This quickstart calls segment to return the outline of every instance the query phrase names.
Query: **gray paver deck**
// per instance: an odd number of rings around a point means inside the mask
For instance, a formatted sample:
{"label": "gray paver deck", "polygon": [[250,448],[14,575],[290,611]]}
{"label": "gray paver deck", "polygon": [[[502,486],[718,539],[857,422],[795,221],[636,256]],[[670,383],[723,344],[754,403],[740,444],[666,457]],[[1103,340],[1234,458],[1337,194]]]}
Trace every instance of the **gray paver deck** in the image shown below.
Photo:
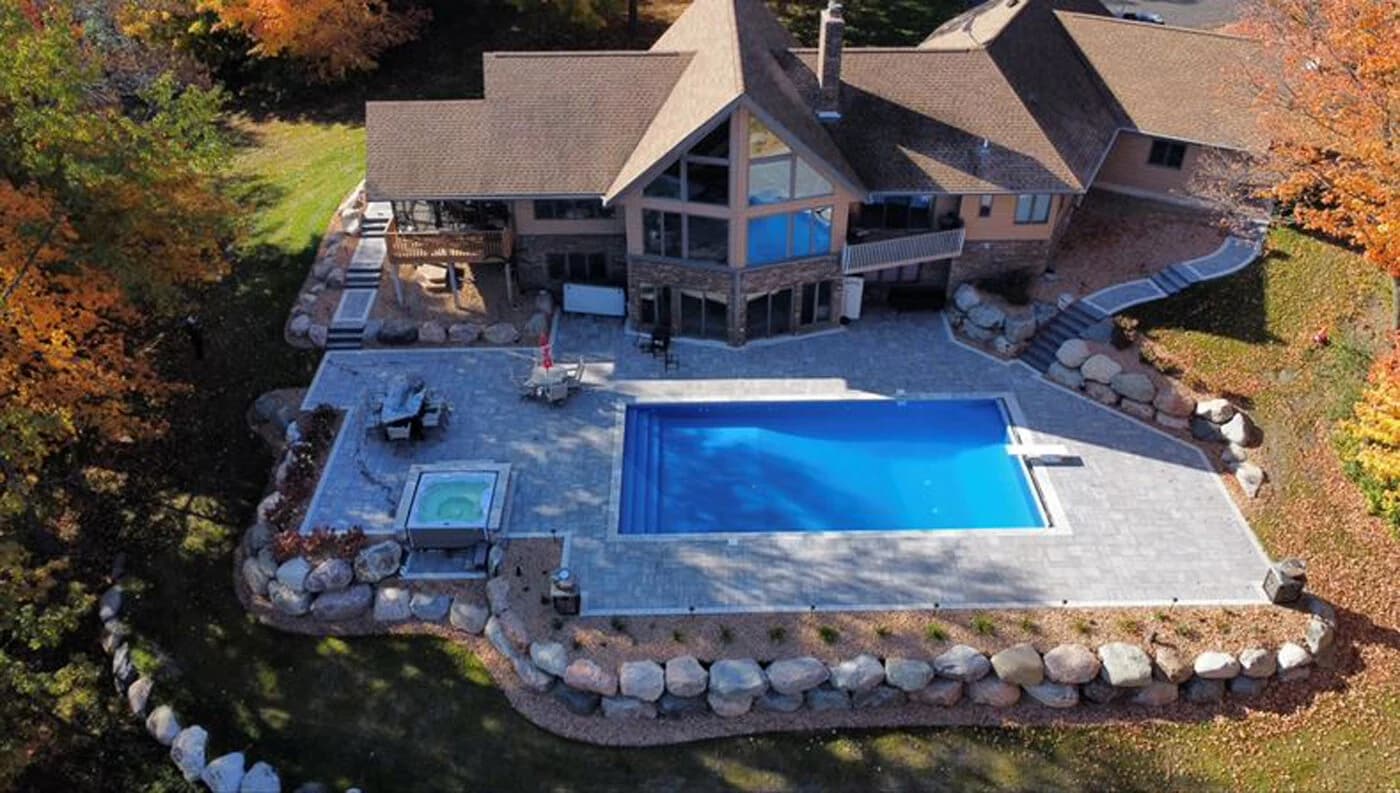
{"label": "gray paver deck", "polygon": [[[1051,604],[1256,603],[1267,561],[1218,477],[1199,450],[1044,381],[1027,366],[997,362],[954,342],[940,316],[873,314],[842,332],[737,350],[678,342],[679,370],[664,371],[660,361],[638,352],[615,321],[567,316],[561,323],[556,356],[561,363],[587,357],[589,388],[561,409],[520,401],[513,382],[526,374],[532,361],[520,351],[465,350],[328,352],[305,404],[328,402],[352,410],[306,524],[387,530],[410,465],[464,459],[509,461],[516,472],[506,519],[507,535],[558,535],[582,586],[585,613],[639,613],[878,608],[977,607]],[[757,395],[896,395],[902,393],[1007,393],[1014,397],[1033,442],[1065,444],[1083,465],[1039,468],[1059,501],[1066,526],[1054,531],[748,535],[716,538],[620,538],[609,533],[619,402],[641,398],[752,398]],[[366,393],[399,372],[422,375],[457,408],[445,433],[420,444],[393,446],[364,430]]]}

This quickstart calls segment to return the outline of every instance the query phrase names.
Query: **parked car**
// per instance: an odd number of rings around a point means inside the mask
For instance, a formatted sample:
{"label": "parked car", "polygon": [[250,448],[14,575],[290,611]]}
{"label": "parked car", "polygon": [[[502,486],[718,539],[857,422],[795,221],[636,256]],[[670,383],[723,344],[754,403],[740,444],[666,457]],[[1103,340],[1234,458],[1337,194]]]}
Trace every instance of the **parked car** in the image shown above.
{"label": "parked car", "polygon": [[1163,15],[1154,12],[1136,11],[1129,11],[1121,13],[1121,18],[1125,20],[1144,22],[1160,25],[1166,25]]}

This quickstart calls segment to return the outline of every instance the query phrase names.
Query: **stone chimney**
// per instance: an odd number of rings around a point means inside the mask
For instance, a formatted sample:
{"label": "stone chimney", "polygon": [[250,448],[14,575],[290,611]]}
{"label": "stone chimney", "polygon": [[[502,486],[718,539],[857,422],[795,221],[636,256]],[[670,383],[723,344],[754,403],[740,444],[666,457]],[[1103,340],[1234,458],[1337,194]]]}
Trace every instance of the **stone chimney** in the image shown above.
{"label": "stone chimney", "polygon": [[844,33],[843,6],[835,0],[830,0],[828,7],[822,11],[820,20],[818,78],[820,92],[816,108],[817,116],[823,121],[835,121],[840,119],[840,91],[841,67]]}

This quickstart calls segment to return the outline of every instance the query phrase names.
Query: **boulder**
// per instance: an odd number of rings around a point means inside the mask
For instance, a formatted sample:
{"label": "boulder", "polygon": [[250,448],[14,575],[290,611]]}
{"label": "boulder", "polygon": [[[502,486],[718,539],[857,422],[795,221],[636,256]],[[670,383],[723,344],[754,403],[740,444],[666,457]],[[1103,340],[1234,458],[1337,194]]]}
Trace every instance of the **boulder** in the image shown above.
{"label": "boulder", "polygon": [[1107,385],[1118,375],[1122,372],[1122,366],[1116,361],[1104,354],[1093,354],[1081,365],[1081,372],[1086,379]]}
{"label": "boulder", "polygon": [[307,337],[316,348],[324,348],[328,341],[329,333],[329,329],[325,324],[313,324],[308,328]]}
{"label": "boulder", "polygon": [[[329,272],[325,281],[325,285],[332,288],[343,288],[346,284],[348,280],[348,269],[336,267]],[[311,288],[314,293],[318,285]]]}
{"label": "boulder", "polygon": [[628,697],[615,697],[609,696],[602,699],[602,711],[605,718],[625,720],[651,720],[656,718],[657,710],[655,704]]}
{"label": "boulder", "polygon": [[954,293],[954,305],[961,311],[965,313],[969,311],[976,306],[982,303],[982,296],[978,290],[972,284],[964,283],[957,288]]}
{"label": "boulder", "polygon": [[1045,374],[1046,378],[1058,384],[1077,391],[1083,387],[1084,381],[1082,374],[1076,368],[1069,368],[1057,361],[1050,364]]}
{"label": "boulder", "polygon": [[768,688],[768,681],[758,663],[752,659],[725,659],[714,662],[709,670],[709,690],[721,697],[756,697]]}
{"label": "boulder", "polygon": [[1099,674],[1101,667],[1099,659],[1087,647],[1077,644],[1065,644],[1057,646],[1046,653],[1043,659],[1046,675],[1051,682],[1069,685],[1077,685],[1086,683],[1092,680]]}
{"label": "boulder", "polygon": [[252,526],[245,535],[245,546],[250,555],[256,555],[263,549],[270,545],[273,533],[271,528],[266,522],[258,521]]}
{"label": "boulder", "polygon": [[1318,615],[1314,615],[1309,620],[1305,630],[1305,642],[1310,653],[1315,656],[1325,651],[1333,644],[1335,631],[1334,626]]}
{"label": "boulder", "polygon": [[1158,411],[1155,416],[1155,420],[1157,424],[1168,429],[1178,431],[1185,431],[1189,429],[1190,423],[1189,419],[1174,416]]}
{"label": "boulder", "polygon": [[1016,704],[1019,700],[1021,695],[1021,688],[1002,681],[993,676],[986,676],[967,685],[966,689],[969,700],[976,704],[999,708],[1009,707]]}
{"label": "boulder", "polygon": [[268,585],[272,579],[264,570],[256,558],[245,558],[241,567],[243,579],[251,593],[256,597],[266,596]]}
{"label": "boulder", "polygon": [[276,572],[276,578],[284,586],[295,592],[307,592],[306,584],[312,568],[308,560],[303,557],[298,556],[281,563]]}
{"label": "boulder", "polygon": [[110,655],[114,653],[118,647],[125,643],[132,633],[128,624],[118,620],[109,620],[103,623],[100,643],[104,652]]}
{"label": "boulder", "polygon": [[1062,343],[1056,352],[1056,361],[1067,369],[1077,370],[1093,355],[1087,343],[1083,339],[1071,338]]}
{"label": "boulder", "polygon": [[557,642],[532,642],[529,647],[529,657],[536,666],[554,676],[563,677],[569,664],[568,653],[564,646]]}
{"label": "boulder", "polygon": [[1234,466],[1234,475],[1243,492],[1250,498],[1255,498],[1267,480],[1267,476],[1261,467],[1251,462],[1242,462]]}
{"label": "boulder", "polygon": [[1280,647],[1276,655],[1277,666],[1280,676],[1291,671],[1305,667],[1312,663],[1312,656],[1306,649],[1294,642],[1287,642]]}
{"label": "boulder", "polygon": [[1176,683],[1164,681],[1153,681],[1147,686],[1136,690],[1131,700],[1133,704],[1142,705],[1150,707],[1161,707],[1176,702],[1179,697],[1179,687]]}
{"label": "boulder", "polygon": [[481,336],[482,328],[480,325],[473,323],[454,323],[447,328],[447,337],[449,341],[455,344],[469,344],[474,342]]}
{"label": "boulder", "polygon": [[804,702],[803,694],[782,694],[770,689],[752,702],[754,709],[761,712],[778,713],[792,713],[800,710]]}
{"label": "boulder", "polygon": [[798,658],[784,658],[769,664],[769,685],[780,694],[801,694],[824,683],[833,673],[822,662],[810,656]]}
{"label": "boulder", "polygon": [[1223,425],[1234,417],[1237,409],[1227,400],[1218,398],[1198,402],[1194,410],[1194,415],[1217,425]]}
{"label": "boulder", "polygon": [[1055,305],[1061,310],[1067,309],[1076,302],[1077,298],[1074,292],[1065,291],[1061,293],[1057,296]]}
{"label": "boulder", "polygon": [[[281,493],[274,491],[266,496],[260,501],[256,510],[256,516],[258,521],[267,522],[271,513],[281,505],[282,499]],[[296,426],[296,422],[289,422],[288,427]]]}
{"label": "boulder", "polygon": [[119,693],[125,693],[126,687],[134,681],[137,675],[134,663],[131,656],[130,644],[124,643],[117,647],[112,659],[111,669]]}
{"label": "boulder", "polygon": [[497,346],[514,344],[519,340],[520,336],[516,327],[512,324],[503,322],[490,325],[485,328],[482,335],[487,342]]}
{"label": "boulder", "polygon": [[1154,407],[1159,411],[1171,417],[1188,418],[1192,416],[1196,409],[1196,400],[1188,393],[1175,385],[1169,384],[1161,388],[1157,393],[1153,401]]}
{"label": "boulder", "polygon": [[1234,416],[1220,427],[1221,434],[1227,441],[1247,448],[1257,446],[1261,442],[1262,434],[1249,416],[1242,412],[1237,411]]}
{"label": "boulder", "polygon": [[969,683],[981,679],[991,671],[991,663],[981,652],[969,646],[960,644],[954,646],[934,659],[932,664],[935,671],[941,677],[958,680]]}
{"label": "boulder", "polygon": [[955,705],[961,700],[963,691],[963,684],[955,680],[934,679],[924,688],[910,693],[910,700],[917,703],[944,707],[951,707]]}
{"label": "boulder", "polygon": [[814,712],[821,712],[841,710],[848,710],[852,707],[850,697],[847,692],[836,689],[824,684],[816,688],[807,691],[804,695],[804,700],[808,709]]}
{"label": "boulder", "polygon": [[525,323],[524,330],[524,336],[527,338],[540,338],[546,335],[549,330],[550,318],[549,314],[537,311],[532,314]]}
{"label": "boulder", "polygon": [[489,580],[486,585],[487,601],[492,614],[498,615],[510,609],[509,597],[511,588],[510,579],[503,577],[497,577]]}
{"label": "boulder", "polygon": [[269,600],[277,610],[290,616],[302,616],[309,612],[311,605],[312,595],[303,591],[297,591],[285,585],[280,581],[274,580],[269,583],[267,592]]}
{"label": "boulder", "polygon": [[554,676],[542,670],[524,656],[513,656],[511,660],[515,672],[525,689],[536,693],[546,693],[554,683]]}
{"label": "boulder", "polygon": [[379,586],[375,593],[373,612],[374,620],[380,622],[401,622],[409,619],[411,615],[411,591],[403,587],[391,586]]}
{"label": "boulder", "polygon": [[1196,704],[1213,704],[1221,702],[1224,696],[1225,684],[1222,679],[1210,679],[1198,677],[1194,677],[1183,686],[1183,694],[1186,701]]}
{"label": "boulder", "polygon": [[359,618],[369,611],[375,599],[373,588],[367,584],[357,584],[346,589],[323,593],[315,599],[311,606],[311,616],[323,621],[341,621]]}
{"label": "boulder", "polygon": [[328,256],[316,261],[312,267],[312,277],[319,281],[324,281],[335,267],[335,262]]}
{"label": "boulder", "polygon": [[1209,651],[1199,654],[1195,659],[1193,665],[1193,671],[1200,678],[1216,680],[1230,679],[1238,675],[1241,669],[1239,661],[1232,655],[1228,653],[1215,651]]}
{"label": "boulder", "polygon": [[1064,709],[1076,706],[1079,702],[1079,691],[1077,686],[1046,682],[1034,685],[1023,686],[1024,692],[1037,702],[1047,707],[1059,709]]}
{"label": "boulder", "polygon": [[854,693],[852,697],[852,704],[855,709],[871,709],[900,706],[906,704],[908,697],[904,691],[887,685],[880,685],[875,688]]}
{"label": "boulder", "polygon": [[401,319],[390,319],[383,322],[376,334],[376,338],[379,343],[387,345],[405,345],[415,343],[418,339],[419,327],[417,323],[411,320]]}
{"label": "boulder", "polygon": [[437,321],[430,320],[424,322],[419,325],[418,334],[418,339],[419,343],[438,344],[446,343],[448,339],[448,332],[445,326]]}
{"label": "boulder", "polygon": [[1267,678],[1254,678],[1241,675],[1228,681],[1227,686],[1230,696],[1247,699],[1253,698],[1263,693],[1268,683]]}
{"label": "boulder", "polygon": [[1123,397],[1141,403],[1152,403],[1156,397],[1156,388],[1152,381],[1147,375],[1136,372],[1121,372],[1110,379],[1110,386]]}
{"label": "boulder", "polygon": [[273,767],[266,763],[260,761],[251,766],[244,775],[238,793],[281,793],[281,781]]}
{"label": "boulder", "polygon": [[182,730],[176,735],[171,744],[170,757],[187,782],[193,782],[199,778],[205,767],[205,754],[208,738],[207,732],[201,726],[192,726]]}
{"label": "boulder", "polygon": [[868,691],[884,682],[884,667],[876,657],[866,654],[862,654],[853,659],[840,662],[831,668],[830,682],[836,688],[854,693]]}
{"label": "boulder", "polygon": [[499,629],[503,635],[515,649],[522,652],[527,649],[530,639],[522,618],[512,610],[491,618],[496,621]]}
{"label": "boulder", "polygon": [[293,316],[288,324],[288,333],[294,337],[303,337],[307,335],[311,327],[312,321],[309,315],[303,313]]}
{"label": "boulder", "polygon": [[1112,642],[1101,646],[1098,651],[1104,679],[1113,686],[1129,688],[1146,686],[1151,682],[1152,664],[1145,652],[1138,646],[1120,642]]}
{"label": "boulder", "polygon": [[310,592],[334,592],[346,589],[353,582],[354,572],[350,563],[342,559],[333,558],[322,561],[313,568],[305,579],[305,589]]}
{"label": "boulder", "polygon": [[1109,386],[1093,380],[1086,380],[1084,390],[1086,395],[1098,402],[1110,406],[1116,406],[1119,400],[1119,395]]}
{"label": "boulder", "polygon": [[1020,344],[1028,341],[1034,336],[1037,329],[1037,322],[1033,313],[1029,312],[1020,312],[1007,314],[1003,328],[1003,334],[1006,339],[1014,344]]}
{"label": "boulder", "polygon": [[1162,680],[1175,684],[1184,683],[1193,673],[1193,666],[1178,650],[1168,647],[1164,647],[1156,650],[1154,658],[1157,671]]}
{"label": "boulder", "polygon": [[995,353],[1004,357],[1012,357],[1016,349],[1016,344],[1003,335],[994,338],[992,346]]}
{"label": "boulder", "polygon": [[386,540],[363,548],[356,556],[353,567],[355,579],[367,583],[376,583],[398,572],[402,558],[402,548],[396,541]]}
{"label": "boulder", "polygon": [[1261,679],[1270,677],[1275,674],[1277,667],[1276,656],[1271,652],[1261,648],[1249,648],[1240,652],[1239,659],[1242,675],[1249,678]]}
{"label": "boulder", "polygon": [[98,608],[98,616],[100,621],[104,622],[115,619],[120,613],[123,602],[123,590],[119,585],[108,588],[99,599]]}
{"label": "boulder", "polygon": [[1204,441],[1218,443],[1225,442],[1220,426],[1198,415],[1190,419],[1190,430],[1194,438]]}
{"label": "boulder", "polygon": [[582,691],[566,685],[556,686],[553,692],[554,698],[563,704],[570,713],[580,716],[589,716],[596,712],[600,706],[601,696],[594,692]]}
{"label": "boulder", "polygon": [[126,693],[129,708],[132,715],[138,717],[145,716],[153,686],[153,680],[145,676],[141,676],[129,686]]}
{"label": "boulder", "polygon": [[886,658],[884,669],[886,681],[892,686],[906,692],[914,692],[925,688],[935,675],[932,666],[926,661],[895,657]]}
{"label": "boulder", "polygon": [[707,695],[706,700],[710,708],[717,715],[724,718],[734,718],[747,714],[752,708],[755,697],[745,696],[720,696],[712,690]]}
{"label": "boulder", "polygon": [[175,713],[169,705],[160,705],[153,709],[146,719],[145,723],[148,733],[159,743],[166,746],[170,746],[181,731],[181,727]]}
{"label": "boulder", "polygon": [[981,342],[989,342],[998,336],[998,332],[995,330],[981,327],[970,322],[964,322],[960,327],[961,332],[968,338],[974,341]]}
{"label": "boulder", "polygon": [[451,599],[446,595],[423,592],[415,592],[410,599],[410,610],[414,618],[428,622],[442,622],[446,617],[451,605]]}
{"label": "boulder", "polygon": [[212,793],[239,793],[245,774],[245,756],[239,752],[234,752],[216,758],[208,763],[199,776]]}
{"label": "boulder", "polygon": [[449,611],[449,624],[456,629],[475,635],[480,635],[484,629],[490,615],[487,607],[458,596],[454,599]]}
{"label": "boulder", "polygon": [[1125,413],[1144,422],[1152,422],[1156,414],[1154,409],[1150,404],[1125,398],[1119,402],[1119,408]]}
{"label": "boulder", "polygon": [[665,667],[665,682],[667,691],[676,698],[696,698],[707,690],[709,674],[694,656],[685,655],[667,660]]}
{"label": "boulder", "polygon": [[1006,319],[1005,311],[987,303],[982,303],[967,310],[967,317],[968,323],[987,330],[999,330],[1003,325]]}
{"label": "boulder", "polygon": [[990,660],[992,667],[999,679],[1011,684],[1026,686],[1036,686],[1044,680],[1044,669],[1041,656],[1031,643],[1019,643],[995,653]]}
{"label": "boulder", "polygon": [[623,662],[620,667],[618,676],[620,693],[626,697],[632,697],[647,702],[656,702],[666,690],[664,669],[656,662],[649,660]]}
{"label": "boulder", "polygon": [[1125,690],[1115,687],[1103,679],[1102,675],[1081,686],[1081,697],[1091,703],[1102,705],[1109,704],[1119,699]]}
{"label": "boulder", "polygon": [[1248,450],[1241,446],[1231,443],[1226,448],[1220,452],[1220,461],[1225,464],[1229,470],[1234,471],[1239,464],[1246,462],[1250,459]]}
{"label": "boulder", "polygon": [[598,694],[605,697],[612,697],[616,695],[618,690],[618,684],[616,676],[605,670],[595,662],[589,659],[581,658],[575,660],[569,664],[565,671],[564,678],[565,683],[573,688]]}
{"label": "boulder", "polygon": [[1058,307],[1053,303],[1041,301],[1035,301],[1032,306],[1032,314],[1039,326],[1043,326],[1051,321],[1059,312]]}
{"label": "boulder", "polygon": [[665,718],[674,718],[707,713],[709,708],[705,696],[698,696],[682,697],[667,693],[658,701],[657,706],[659,715]]}

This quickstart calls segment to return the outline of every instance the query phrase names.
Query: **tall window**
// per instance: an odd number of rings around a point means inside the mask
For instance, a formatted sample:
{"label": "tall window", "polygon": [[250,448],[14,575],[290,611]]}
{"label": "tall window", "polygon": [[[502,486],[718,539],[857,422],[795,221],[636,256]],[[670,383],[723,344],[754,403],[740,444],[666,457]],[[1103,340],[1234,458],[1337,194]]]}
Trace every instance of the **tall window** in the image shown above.
{"label": "tall window", "polygon": [[1178,170],[1182,168],[1186,147],[1183,143],[1165,140],[1155,139],[1152,144],[1148,160],[1149,164]]}
{"label": "tall window", "polygon": [[789,333],[792,325],[793,289],[784,289],[774,292],[751,295],[747,296],[746,313],[746,337],[751,340]]}
{"label": "tall window", "polygon": [[649,255],[725,264],[728,260],[728,220],[649,209],[644,209],[643,217],[644,252]]}
{"label": "tall window", "polygon": [[869,203],[862,204],[858,220],[859,227],[868,229],[915,230],[921,231],[934,229],[934,219],[932,209],[934,202],[932,195],[890,195],[876,197]]}
{"label": "tall window", "polygon": [[762,122],[751,116],[749,126],[749,170],[748,203],[752,206],[773,204],[791,200],[831,195],[832,184],[794,154],[788,146]]}
{"label": "tall window", "polygon": [[543,199],[534,201],[534,209],[536,220],[575,220],[613,218],[614,214],[614,207],[604,207],[600,199]]}
{"label": "tall window", "polygon": [[991,216],[994,202],[994,196],[990,195],[981,195],[979,201],[978,217],[985,218]]}
{"label": "tall window", "polygon": [[553,280],[581,283],[607,283],[609,279],[606,254],[602,253],[579,253],[551,253],[546,255],[546,262],[549,277]]}
{"label": "tall window", "polygon": [[670,199],[724,206],[729,204],[729,121],[726,119],[643,189],[643,196]]}
{"label": "tall window", "polygon": [[752,266],[829,253],[831,248],[831,234],[833,215],[833,207],[823,207],[752,218],[748,222],[748,263]]}
{"label": "tall window", "polygon": [[1048,223],[1053,196],[1049,194],[1025,194],[1017,197],[1015,220],[1016,224],[1043,224]]}
{"label": "tall window", "polygon": [[832,282],[828,281],[805,284],[802,288],[802,301],[799,319],[799,324],[804,326],[831,321],[831,314]]}

